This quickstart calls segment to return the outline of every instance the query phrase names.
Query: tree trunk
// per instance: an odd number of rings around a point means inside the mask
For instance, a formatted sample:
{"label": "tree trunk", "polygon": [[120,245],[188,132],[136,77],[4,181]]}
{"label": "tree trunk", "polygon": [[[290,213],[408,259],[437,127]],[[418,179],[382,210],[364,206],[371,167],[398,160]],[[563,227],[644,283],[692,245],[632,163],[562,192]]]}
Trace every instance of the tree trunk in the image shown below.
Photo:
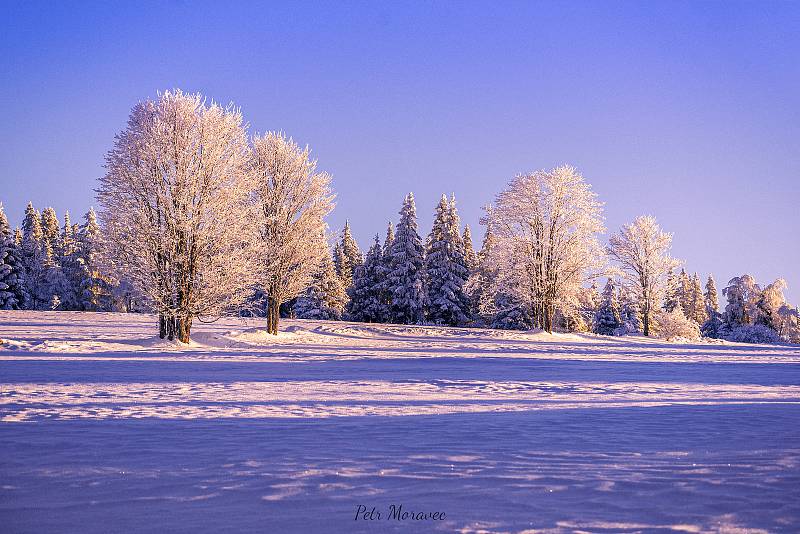
{"label": "tree trunk", "polygon": [[183,343],[189,343],[190,339],[190,332],[192,321],[191,317],[187,316],[183,316],[176,320],[176,324],[177,336],[179,340]]}
{"label": "tree trunk", "polygon": [[649,309],[646,309],[644,313],[643,314],[643,332],[644,336],[648,337],[649,335],[650,316]]}
{"label": "tree trunk", "polygon": [[166,338],[171,341],[174,340],[177,332],[177,321],[174,315],[159,314],[159,337],[162,339]]}
{"label": "tree trunk", "polygon": [[273,335],[278,335],[278,327],[280,315],[280,303],[276,300],[270,297],[268,300],[267,313],[266,312],[267,320],[267,332]]}

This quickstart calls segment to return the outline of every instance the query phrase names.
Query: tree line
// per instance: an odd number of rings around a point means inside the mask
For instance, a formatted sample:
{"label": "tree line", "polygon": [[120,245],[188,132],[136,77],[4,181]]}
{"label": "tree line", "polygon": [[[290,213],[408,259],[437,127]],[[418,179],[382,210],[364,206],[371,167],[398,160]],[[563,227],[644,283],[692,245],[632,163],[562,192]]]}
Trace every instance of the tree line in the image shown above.
{"label": "tree line", "polygon": [[[390,222],[383,242],[378,234],[365,255],[359,250],[348,222],[332,248],[325,219],[335,205],[330,176],[318,170],[308,147],[301,147],[281,131],[249,136],[240,109],[208,102],[201,95],[170,91],[136,105],[106,158],[106,170],[98,188],[99,220],[91,209],[82,225],[72,225],[67,214],[62,228],[50,207],[40,214],[29,204],[22,227],[12,233],[5,216],[0,217],[0,308],[147,311],[157,313],[160,337],[188,341],[193,318],[241,314],[264,316],[268,331],[277,335],[280,315],[319,319],[553,330],[588,331],[610,335],[639,333],[670,338],[720,337],[748,341],[798,340],[798,311],[783,299],[783,279],[762,288],[749,275],[733,278],[723,290],[728,305],[720,313],[713,278],[709,277],[703,292],[698,276],[675,271],[682,263],[669,255],[673,236],[663,231],[653,216],[643,216],[622,227],[602,246],[602,204],[578,170],[567,165],[515,176],[487,208],[481,222],[485,229],[481,250],[474,251],[470,227],[461,228],[455,198],[443,195],[435,209],[433,227],[423,241],[418,227],[413,193],[404,198],[396,227]],[[606,278],[602,293],[596,286]]]}

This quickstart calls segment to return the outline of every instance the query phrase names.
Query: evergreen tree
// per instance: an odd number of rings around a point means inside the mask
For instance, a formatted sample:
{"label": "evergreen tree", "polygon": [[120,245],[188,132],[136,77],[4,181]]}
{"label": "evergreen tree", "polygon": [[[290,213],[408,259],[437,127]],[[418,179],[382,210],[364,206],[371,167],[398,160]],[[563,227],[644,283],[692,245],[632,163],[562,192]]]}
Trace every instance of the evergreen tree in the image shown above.
{"label": "evergreen tree", "polygon": [[59,222],[55,211],[51,206],[43,210],[41,215],[42,223],[42,231],[44,240],[49,243],[52,248],[54,253],[58,254]]}
{"label": "evergreen tree", "polygon": [[343,287],[347,287],[345,274],[346,270],[343,250],[342,248],[341,241],[337,241],[334,247],[332,255],[332,260],[334,264],[335,272],[342,282]]}
{"label": "evergreen tree", "polygon": [[0,310],[21,309],[25,298],[21,263],[18,250],[4,211],[2,203],[0,203]]}
{"label": "evergreen tree", "polygon": [[423,323],[424,319],[425,299],[424,276],[424,250],[418,231],[413,193],[409,193],[404,200],[403,206],[400,212],[400,219],[395,236],[390,249],[390,259],[389,286],[391,293],[391,320],[396,323],[407,324]]}
{"label": "evergreen tree", "polygon": [[690,316],[691,319],[698,323],[698,325],[703,325],[708,318],[702,287],[699,276],[695,273],[692,278],[692,308]]}
{"label": "evergreen tree", "polygon": [[594,323],[595,333],[603,335],[614,335],[616,329],[620,327],[622,323],[620,319],[616,288],[613,280],[609,278],[602,293],[602,300],[599,308],[596,314]]}
{"label": "evergreen tree", "polygon": [[529,308],[517,299],[511,294],[499,293],[494,298],[494,306],[497,312],[491,317],[490,327],[495,329],[514,330],[528,330],[532,328],[533,320]]}
{"label": "evergreen tree", "polygon": [[61,296],[62,306],[66,309],[76,310],[80,309],[80,300],[82,276],[83,272],[82,267],[82,262],[79,261],[78,246],[73,231],[73,227],[68,210],[64,216],[64,224],[61,230],[58,248],[59,254],[57,260],[63,274],[65,286]]}
{"label": "evergreen tree", "polygon": [[679,280],[671,270],[667,275],[665,284],[664,301],[662,308],[667,312],[672,312],[680,303],[680,291]]}
{"label": "evergreen tree", "polygon": [[478,263],[477,256],[474,249],[472,240],[471,231],[469,225],[465,225],[462,238],[464,249],[464,254],[465,264],[470,275],[476,268]]}
{"label": "evergreen tree", "polygon": [[465,263],[454,202],[448,202],[447,197],[443,194],[436,210],[433,227],[427,241],[428,245],[425,260],[427,283],[428,318],[435,323],[456,326],[464,323],[468,320],[469,302],[463,291],[464,283],[468,275]]}
{"label": "evergreen tree", "polygon": [[684,317],[687,317],[687,313],[690,315],[693,308],[692,285],[691,280],[685,271],[685,269],[681,269],[681,272],[678,278],[678,299],[684,312]]}
{"label": "evergreen tree", "polygon": [[719,311],[718,295],[714,279],[712,275],[709,275],[705,288],[704,300],[705,302],[707,313],[710,316]]}
{"label": "evergreen tree", "polygon": [[624,286],[620,286],[618,301],[619,303],[619,312],[621,325],[615,334],[620,335],[641,333],[642,329],[642,324],[639,304],[634,293]]}
{"label": "evergreen tree", "polygon": [[22,226],[22,233],[20,250],[24,276],[26,300],[25,307],[29,309],[45,309],[50,303],[50,296],[47,287],[48,283],[46,259],[46,251],[41,223],[41,216],[29,201],[26,208]]}
{"label": "evergreen tree", "polygon": [[387,232],[378,268],[378,291],[382,309],[380,314],[384,322],[391,320],[391,304],[393,296],[391,285],[391,279],[390,275],[392,270],[391,261],[391,248],[394,241],[394,227],[391,221],[388,221]]}
{"label": "evergreen tree", "polygon": [[[509,306],[509,298],[502,294],[497,298],[492,298],[490,290],[491,281],[496,274],[496,266],[491,262],[490,257],[491,250],[495,243],[495,239],[487,220],[487,226],[484,235],[481,249],[476,255],[476,267],[470,275],[465,286],[465,290],[470,302],[471,315],[479,320],[483,325],[490,325],[494,323],[495,315],[504,308]],[[524,325],[524,316],[519,323]],[[530,328],[529,324],[526,328]]]}
{"label": "evergreen tree", "polygon": [[341,245],[339,253],[340,257],[340,266],[338,270],[341,279],[346,290],[353,284],[353,274],[356,268],[363,264],[364,258],[357,244],[352,235],[349,223],[349,221],[346,221],[341,240]]}
{"label": "evergreen tree", "polygon": [[294,305],[294,312],[297,317],[303,319],[332,320],[340,320],[345,306],[346,296],[339,277],[336,272],[330,251],[323,256],[322,260],[312,279],[312,284],[296,301]]}
{"label": "evergreen tree", "polygon": [[347,316],[349,320],[374,323],[385,322],[388,318],[388,308],[383,300],[382,275],[382,259],[383,253],[378,235],[376,235],[374,243],[367,253],[364,264],[356,268],[353,284],[348,291],[350,299],[347,308]]}
{"label": "evergreen tree", "polygon": [[78,231],[78,245],[80,266],[80,288],[79,297],[81,310],[89,311],[110,311],[112,303],[112,285],[109,279],[101,273],[99,260],[101,235],[94,211],[91,207],[84,217],[85,221]]}

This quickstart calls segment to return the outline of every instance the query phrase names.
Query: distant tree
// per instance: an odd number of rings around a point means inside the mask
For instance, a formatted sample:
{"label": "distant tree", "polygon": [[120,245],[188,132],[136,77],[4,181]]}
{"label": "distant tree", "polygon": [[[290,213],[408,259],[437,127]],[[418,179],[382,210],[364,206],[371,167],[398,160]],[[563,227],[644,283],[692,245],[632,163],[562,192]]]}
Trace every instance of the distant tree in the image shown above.
{"label": "distant tree", "polygon": [[704,324],[708,317],[705,300],[702,287],[699,276],[695,273],[691,279],[691,311],[690,318],[700,325]]}
{"label": "distant tree", "polygon": [[723,294],[727,300],[727,304],[725,310],[723,319],[728,329],[731,330],[741,325],[753,324],[753,320],[757,315],[757,302],[762,290],[750,274],[743,274],[742,276],[732,278],[723,290]]}
{"label": "distant tree", "polygon": [[409,193],[404,200],[400,213],[401,217],[390,250],[390,255],[388,281],[388,287],[391,293],[391,320],[396,323],[407,324],[423,323],[425,317],[424,256],[424,249],[418,231],[415,206],[413,193]]}
{"label": "distant tree", "polygon": [[188,342],[193,317],[218,315],[242,304],[250,293],[255,266],[250,257],[255,237],[248,230],[254,215],[249,203],[247,181],[248,148],[241,113],[232,107],[223,108],[215,103],[207,105],[202,96],[167,91],[155,101],[147,100],[134,106],[125,130],[118,134],[114,147],[106,157],[107,174],[101,178],[98,199],[101,207],[100,218],[104,232],[103,253],[115,277],[127,279],[149,307],[159,315],[159,336]]}
{"label": "distant tree", "polygon": [[355,321],[374,323],[384,322],[388,320],[388,308],[383,299],[383,287],[382,250],[379,237],[377,234],[373,244],[370,248],[362,265],[357,267],[354,276],[353,284],[348,291],[350,299],[347,308],[347,319]]}
{"label": "distant tree", "polygon": [[697,323],[687,318],[684,314],[680,305],[670,312],[662,311],[656,312],[654,318],[657,329],[657,335],[662,338],[668,340],[672,340],[678,338],[683,338],[692,340],[699,339],[700,333]]}
{"label": "distant tree", "polygon": [[322,243],[318,236],[324,234],[327,227],[324,219],[333,208],[333,196],[330,186],[331,177],[326,173],[316,171],[316,161],[311,159],[309,147],[301,148],[290,138],[281,133],[270,132],[263,136],[256,136],[252,142],[251,182],[258,206],[256,224],[261,237],[261,254],[266,260],[265,268],[260,275],[259,286],[268,298],[267,315],[268,332],[277,335],[281,304],[299,296],[311,283],[312,277],[329,253],[327,244]]}
{"label": "distant tree", "polygon": [[94,211],[91,207],[84,217],[84,223],[80,228],[77,238],[78,271],[79,275],[78,302],[80,309],[87,311],[111,311],[113,301],[113,283],[110,277],[103,273],[101,261],[102,234]]}
{"label": "distant tree", "polygon": [[643,326],[643,335],[649,336],[651,319],[664,293],[666,277],[680,263],[669,255],[672,239],[672,235],[662,231],[653,216],[643,216],[637,218],[633,223],[623,226],[619,233],[611,236],[608,253],[619,265],[623,274],[623,282],[634,295],[639,303]]}
{"label": "distant tree", "polygon": [[448,202],[447,196],[443,195],[436,209],[432,230],[427,239],[427,249],[425,257],[425,270],[427,277],[426,283],[429,320],[437,324],[456,326],[467,322],[469,315],[469,301],[463,290],[464,283],[468,275],[463,252],[463,246],[459,233],[459,225],[454,203]]}
{"label": "distant tree", "polygon": [[26,208],[22,226],[22,235],[19,249],[21,258],[24,275],[26,301],[24,307],[35,310],[47,309],[51,303],[51,295],[49,289],[47,250],[41,225],[41,216],[29,201]]}
{"label": "distant tree", "polygon": [[[335,320],[341,320],[346,300],[346,295],[340,279],[336,273],[330,251],[322,257],[318,268],[312,278],[312,282],[305,292],[298,297],[294,305],[295,317],[302,319]],[[323,235],[320,242],[325,242]]]}
{"label": "distant tree", "polygon": [[487,220],[496,242],[489,251],[489,261],[497,266],[497,276],[489,282],[491,294],[495,296],[510,295],[513,306],[518,302],[529,310],[534,326],[552,333],[554,313],[558,307],[569,305],[582,284],[599,265],[601,257],[597,234],[602,231],[602,204],[577,170],[569,166],[562,166],[554,169],[516,176],[496,198],[495,205],[487,211]]}
{"label": "distant tree", "polygon": [[351,232],[349,221],[346,221],[342,234],[341,241],[341,265],[339,274],[346,290],[353,284],[353,273],[357,267],[363,264],[364,258],[362,253]]}
{"label": "distant tree", "polygon": [[706,284],[704,297],[707,313],[710,317],[713,313],[719,311],[718,297],[716,285],[712,275],[709,275]]}
{"label": "distant tree", "polygon": [[620,319],[616,288],[613,279],[609,278],[602,292],[602,299],[594,319],[594,331],[599,334],[608,336],[613,335],[622,324]]}
{"label": "distant tree", "polygon": [[473,245],[471,231],[469,225],[465,225],[463,232],[462,240],[464,247],[464,257],[466,266],[469,274],[470,274],[476,269],[478,261]]}
{"label": "distant tree", "polygon": [[24,302],[24,285],[21,258],[2,205],[0,202],[0,310],[20,309]]}

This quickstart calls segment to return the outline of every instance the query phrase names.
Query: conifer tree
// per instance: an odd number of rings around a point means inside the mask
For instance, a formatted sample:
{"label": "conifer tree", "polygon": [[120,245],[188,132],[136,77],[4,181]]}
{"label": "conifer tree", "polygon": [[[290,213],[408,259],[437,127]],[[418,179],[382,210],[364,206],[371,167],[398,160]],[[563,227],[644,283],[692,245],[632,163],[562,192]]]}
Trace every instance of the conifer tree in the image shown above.
{"label": "conifer tree", "polygon": [[94,210],[91,207],[84,217],[85,222],[80,228],[78,235],[78,247],[81,266],[81,273],[79,291],[80,308],[86,311],[110,311],[112,301],[112,285],[110,279],[102,274],[100,267],[100,258],[101,234]]}
{"label": "conifer tree", "polygon": [[24,293],[21,262],[16,244],[1,202],[0,204],[0,310],[20,309],[24,301]]}
{"label": "conifer tree", "polygon": [[64,216],[64,221],[59,238],[59,243],[58,247],[59,253],[57,260],[61,268],[64,278],[65,286],[64,291],[61,296],[62,304],[65,309],[79,310],[81,302],[80,297],[83,269],[83,264],[79,256],[78,246],[71,221],[69,212],[67,211]]}
{"label": "conifer tree", "polygon": [[666,276],[664,292],[664,300],[662,308],[665,312],[670,312],[676,308],[680,303],[680,292],[678,279],[672,271],[669,271]]}
{"label": "conifer tree", "polygon": [[699,324],[697,325],[703,325],[708,318],[702,287],[699,276],[696,272],[693,276],[691,281],[692,285],[692,309],[690,317],[693,320]]}
{"label": "conifer tree", "polygon": [[469,273],[471,273],[476,269],[478,261],[473,245],[471,231],[469,225],[465,225],[462,238],[464,249],[464,254],[465,264]]}
{"label": "conifer tree", "polygon": [[330,251],[322,257],[319,267],[312,277],[312,284],[297,300],[294,306],[294,310],[297,317],[303,319],[334,320],[340,320],[345,306],[346,296],[339,277],[336,273]]}
{"label": "conifer tree", "polygon": [[20,249],[25,283],[25,293],[28,299],[24,306],[29,309],[45,309],[49,304],[46,258],[46,253],[40,215],[29,201],[26,208],[22,226],[22,233]]}
{"label": "conifer tree", "polygon": [[603,290],[601,304],[596,314],[594,324],[596,333],[603,335],[614,335],[616,329],[622,325],[620,318],[616,287],[613,280],[609,278]]}
{"label": "conifer tree", "polygon": [[400,212],[400,219],[395,236],[390,249],[390,259],[389,286],[391,293],[391,320],[396,323],[407,324],[423,323],[424,319],[425,299],[424,276],[424,249],[418,231],[415,206],[413,193],[409,193],[404,200],[403,206]]}
{"label": "conifer tree", "polygon": [[427,241],[428,245],[425,259],[427,282],[428,317],[433,323],[454,326],[465,323],[468,319],[469,302],[463,291],[464,283],[468,275],[463,254],[463,247],[459,233],[459,226],[454,202],[448,202],[447,197],[443,194],[436,210],[433,227]]}
{"label": "conifer tree", "polygon": [[484,324],[491,324],[496,313],[502,309],[501,304],[508,304],[508,298],[493,299],[491,295],[491,282],[496,273],[496,265],[490,260],[491,250],[495,242],[488,219],[481,222],[487,225],[480,250],[476,255],[476,267],[470,275],[465,285],[465,290],[470,302],[471,315]]}
{"label": "conifer tree", "polygon": [[346,287],[345,269],[344,262],[344,255],[341,243],[341,241],[337,241],[334,247],[332,254],[332,260],[334,264],[334,268],[336,273],[339,277],[342,282],[343,287]]}
{"label": "conifer tree", "polygon": [[363,255],[351,233],[349,222],[346,220],[341,239],[339,274],[346,290],[353,284],[353,275],[354,271],[358,266],[362,265],[364,260]]}
{"label": "conifer tree", "polygon": [[382,257],[383,253],[378,235],[376,235],[373,244],[370,248],[362,265],[356,268],[353,284],[348,291],[350,299],[347,308],[347,320],[373,323],[384,322],[388,319],[388,309],[383,300],[382,277]]}
{"label": "conifer tree", "polygon": [[44,240],[51,246],[55,254],[59,253],[58,247],[59,229],[58,219],[55,211],[51,206],[42,210],[42,231]]}
{"label": "conifer tree", "polygon": [[378,287],[377,289],[382,308],[380,314],[383,322],[391,320],[391,304],[393,296],[391,285],[391,279],[390,275],[392,270],[391,261],[391,248],[394,241],[394,227],[391,221],[389,221],[378,268]]}
{"label": "conifer tree", "polygon": [[690,317],[693,307],[692,284],[690,279],[684,269],[681,269],[681,272],[678,278],[678,298],[682,308],[685,317]]}
{"label": "conifer tree", "polygon": [[706,284],[704,297],[707,313],[710,316],[719,312],[718,295],[714,279],[712,275],[709,275]]}

